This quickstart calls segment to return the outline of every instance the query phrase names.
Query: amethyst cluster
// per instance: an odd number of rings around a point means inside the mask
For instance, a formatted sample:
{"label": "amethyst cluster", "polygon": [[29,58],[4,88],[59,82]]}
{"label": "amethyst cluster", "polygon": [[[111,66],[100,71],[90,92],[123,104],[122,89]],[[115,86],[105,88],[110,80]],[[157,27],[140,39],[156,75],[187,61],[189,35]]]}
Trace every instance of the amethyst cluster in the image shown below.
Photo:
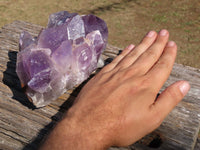
{"label": "amethyst cluster", "polygon": [[85,15],[81,16],[76,13],[69,13],[66,11],[62,11],[50,15],[47,27],[41,31],[37,38],[33,38],[28,32],[21,32],[19,44],[20,46],[20,51],[17,57],[17,66],[16,71],[19,78],[21,82],[22,87],[26,86],[26,94],[36,107],[42,107],[49,104],[52,101],[56,99],[67,90],[78,84],[79,84],[89,77],[89,76],[97,67],[100,56],[102,52],[105,48],[107,43],[108,34],[108,30],[105,22],[101,19],[93,15]]}

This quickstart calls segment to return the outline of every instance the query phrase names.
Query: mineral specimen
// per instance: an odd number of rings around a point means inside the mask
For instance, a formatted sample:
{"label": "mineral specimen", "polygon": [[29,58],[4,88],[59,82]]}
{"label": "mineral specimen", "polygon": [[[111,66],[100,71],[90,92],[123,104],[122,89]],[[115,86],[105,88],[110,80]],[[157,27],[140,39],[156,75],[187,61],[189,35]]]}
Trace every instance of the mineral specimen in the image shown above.
{"label": "mineral specimen", "polygon": [[19,47],[20,45],[20,51],[17,57],[17,66],[16,71],[19,78],[21,82],[22,87],[26,87],[26,93],[36,107],[42,107],[49,104],[52,101],[56,99],[67,90],[78,84],[79,84],[89,77],[90,74],[97,68],[97,64],[99,59],[102,52],[105,48],[107,43],[108,32],[106,24],[103,20],[93,15],[86,15],[80,16],[75,13],[69,13],[66,11],[62,11],[50,15],[49,20],[47,27],[41,31],[37,38],[33,38],[28,32],[22,32],[20,36]]}

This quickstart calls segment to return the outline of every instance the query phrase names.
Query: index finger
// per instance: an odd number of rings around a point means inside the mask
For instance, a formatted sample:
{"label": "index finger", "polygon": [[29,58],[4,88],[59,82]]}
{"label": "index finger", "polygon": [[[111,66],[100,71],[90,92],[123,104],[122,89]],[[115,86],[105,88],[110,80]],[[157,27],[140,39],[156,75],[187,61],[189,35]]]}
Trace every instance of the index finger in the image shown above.
{"label": "index finger", "polygon": [[175,42],[171,41],[169,42],[168,42],[163,52],[163,53],[159,59],[151,69],[146,74],[148,78],[151,78],[152,83],[156,84],[157,85],[153,87],[157,88],[153,90],[157,90],[157,92],[158,92],[168,78],[172,70],[175,60],[177,52],[177,46]]}

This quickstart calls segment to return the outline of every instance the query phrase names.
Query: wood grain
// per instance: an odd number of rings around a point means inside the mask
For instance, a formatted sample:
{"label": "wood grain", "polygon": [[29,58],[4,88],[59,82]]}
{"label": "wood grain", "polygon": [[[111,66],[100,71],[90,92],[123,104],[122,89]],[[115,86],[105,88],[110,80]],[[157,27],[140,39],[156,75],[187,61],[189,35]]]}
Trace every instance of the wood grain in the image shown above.
{"label": "wood grain", "polygon": [[[15,72],[16,60],[18,49],[19,34],[23,31],[27,31],[36,37],[42,28],[41,26],[36,25],[21,21],[16,21],[3,27],[0,31],[0,149],[9,150],[18,149],[29,150],[38,148],[41,142],[52,129],[71,105],[72,105],[74,100],[84,83],[70,91],[67,92],[49,105],[43,108],[37,109],[28,101],[26,96],[20,86],[20,82]],[[164,150],[193,150],[197,139],[200,126],[200,70],[195,68],[190,67],[179,64],[175,64],[172,72],[169,78],[161,90],[163,90],[172,83],[179,80],[188,80],[191,85],[191,89],[188,94],[184,99],[168,116],[157,130],[143,138],[138,142],[128,147],[121,148],[113,147],[109,150],[125,149],[124,150],[132,149],[139,150],[149,150],[153,149]],[[108,63],[118,54],[120,49],[111,45],[108,45],[103,57],[106,61]]]}

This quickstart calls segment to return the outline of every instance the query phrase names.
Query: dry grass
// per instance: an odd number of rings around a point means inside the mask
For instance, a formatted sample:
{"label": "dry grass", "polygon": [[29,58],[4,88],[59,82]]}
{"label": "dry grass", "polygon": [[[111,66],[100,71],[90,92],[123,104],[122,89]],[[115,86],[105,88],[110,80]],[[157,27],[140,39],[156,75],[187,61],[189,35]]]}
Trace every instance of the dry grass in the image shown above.
{"label": "dry grass", "polygon": [[0,0],[0,27],[15,20],[22,20],[45,26],[47,22],[48,15],[52,13],[63,10],[67,10],[71,12],[77,12],[81,14],[87,14],[92,13],[102,18],[107,22],[109,30],[109,43],[122,48],[131,43],[137,44],[146,32],[150,30],[154,30],[158,31],[163,28],[167,28],[171,34],[171,40],[175,40],[179,47],[177,62],[182,64],[200,68],[200,29],[200,0],[195,0],[191,1],[187,0],[168,0],[164,1],[154,0],[142,0],[144,1],[136,0],[79,0],[50,0],[46,1],[36,0]]}

